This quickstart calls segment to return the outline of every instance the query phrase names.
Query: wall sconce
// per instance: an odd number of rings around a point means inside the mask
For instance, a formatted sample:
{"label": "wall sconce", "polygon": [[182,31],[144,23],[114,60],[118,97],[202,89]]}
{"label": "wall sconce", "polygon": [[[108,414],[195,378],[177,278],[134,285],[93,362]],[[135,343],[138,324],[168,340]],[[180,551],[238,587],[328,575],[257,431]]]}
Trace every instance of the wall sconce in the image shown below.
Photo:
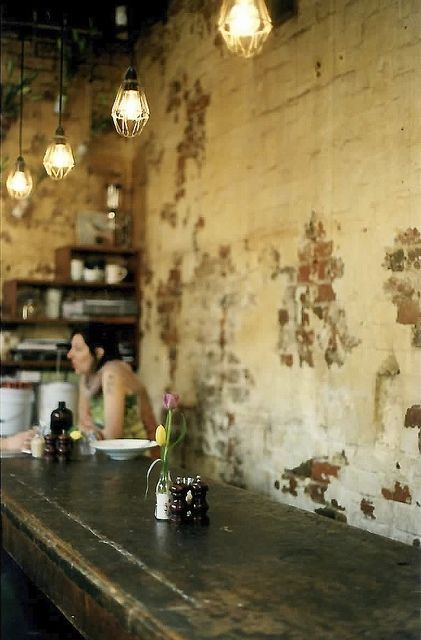
{"label": "wall sconce", "polygon": [[223,0],[218,24],[218,28],[229,50],[238,55],[249,58],[259,53],[272,28],[271,20],[264,0]]}
{"label": "wall sconce", "polygon": [[64,39],[64,24],[63,22],[60,43],[60,77],[59,100],[59,116],[58,125],[53,142],[49,145],[45,153],[43,161],[44,166],[47,173],[53,180],[60,180],[66,177],[75,164],[71,147],[69,143],[67,142],[62,124],[63,79],[63,61]]}
{"label": "wall sconce", "polygon": [[23,87],[24,65],[24,40],[22,36],[21,49],[20,89],[20,113],[19,136],[19,155],[16,161],[15,167],[9,174],[6,183],[6,187],[8,192],[11,197],[20,200],[27,198],[31,192],[33,184],[32,177],[29,170],[26,166],[22,153],[22,136],[23,114]]}

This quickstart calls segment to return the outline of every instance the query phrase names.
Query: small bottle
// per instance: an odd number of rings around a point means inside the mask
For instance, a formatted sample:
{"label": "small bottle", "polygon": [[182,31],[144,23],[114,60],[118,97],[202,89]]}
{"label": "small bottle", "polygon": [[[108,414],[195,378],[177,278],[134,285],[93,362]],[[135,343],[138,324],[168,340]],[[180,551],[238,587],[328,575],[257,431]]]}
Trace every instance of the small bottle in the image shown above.
{"label": "small bottle", "polygon": [[156,487],[156,497],[155,518],[159,520],[168,520],[170,516],[169,508],[170,500],[170,492],[171,480],[169,472],[164,473],[162,470]]}
{"label": "small bottle", "polygon": [[42,458],[44,454],[45,442],[44,438],[39,434],[37,434],[32,438],[31,443],[31,452],[33,457],[38,458]]}
{"label": "small bottle", "polygon": [[72,426],[73,422],[73,415],[71,410],[66,407],[66,403],[63,401],[59,401],[58,406],[51,414],[50,423],[50,428],[52,435],[59,436],[64,430],[68,432]]}

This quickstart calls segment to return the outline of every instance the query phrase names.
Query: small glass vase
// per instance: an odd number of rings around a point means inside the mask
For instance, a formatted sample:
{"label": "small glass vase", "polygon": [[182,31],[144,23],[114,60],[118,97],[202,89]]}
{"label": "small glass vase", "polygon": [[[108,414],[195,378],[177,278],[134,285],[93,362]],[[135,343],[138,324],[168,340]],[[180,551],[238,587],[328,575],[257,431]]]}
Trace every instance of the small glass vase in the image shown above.
{"label": "small glass vase", "polygon": [[170,474],[168,469],[162,469],[156,487],[156,495],[155,518],[158,520],[168,520],[170,517],[170,508],[169,510],[171,479]]}

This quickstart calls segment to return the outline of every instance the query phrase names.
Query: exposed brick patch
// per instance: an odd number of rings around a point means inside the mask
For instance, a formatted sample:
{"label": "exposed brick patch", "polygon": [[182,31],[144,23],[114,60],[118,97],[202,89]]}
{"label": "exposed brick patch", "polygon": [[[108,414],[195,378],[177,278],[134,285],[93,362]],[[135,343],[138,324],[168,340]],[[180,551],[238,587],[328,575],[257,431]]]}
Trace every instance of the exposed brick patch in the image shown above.
{"label": "exposed brick patch", "polygon": [[408,504],[412,504],[412,499],[408,485],[401,486],[396,480],[395,485],[393,490],[385,488],[382,488],[381,493],[387,500],[391,500]]}
{"label": "exposed brick patch", "polygon": [[[289,493],[294,496],[296,497],[298,494],[296,489],[298,484],[297,479],[292,476],[289,476],[288,481],[289,482],[288,486],[284,485],[282,488],[282,492],[285,493]],[[277,480],[278,484],[277,488],[279,489],[279,483]]]}
{"label": "exposed brick patch", "polygon": [[405,416],[404,426],[410,428],[417,427],[419,428],[418,437],[418,448],[421,455],[421,405],[417,404],[407,409]]}
{"label": "exposed brick patch", "polygon": [[308,493],[313,501],[319,503],[324,504],[325,500],[324,495],[328,487],[328,482],[311,482],[305,486],[304,491],[306,493]]}
{"label": "exposed brick patch", "polygon": [[179,113],[184,105],[185,110],[186,122],[181,140],[177,146],[176,183],[176,190],[180,190],[186,181],[186,165],[188,160],[193,160],[200,170],[204,160],[205,144],[206,138],[205,123],[206,111],[210,103],[210,95],[203,91],[200,79],[198,79],[189,88],[188,77],[184,73],[181,78],[173,80],[170,84],[167,100],[167,113],[173,113],[176,123],[180,117]]}
{"label": "exposed brick patch", "polygon": [[404,425],[406,427],[411,427],[409,428],[417,427],[421,427],[421,405],[417,404],[407,409],[405,416]]}
{"label": "exposed brick patch", "polygon": [[169,370],[171,382],[174,381],[177,364],[178,347],[179,337],[177,323],[182,303],[181,261],[181,259],[176,259],[174,267],[169,271],[167,282],[165,283],[160,282],[157,292],[157,310],[160,328],[161,329],[160,336],[162,340],[168,348]]}
{"label": "exposed brick patch", "polygon": [[360,508],[361,510],[364,514],[366,518],[375,519],[377,518],[375,517],[374,512],[375,508],[372,502],[364,498],[363,498],[360,503]]}
{"label": "exposed brick patch", "polygon": [[162,207],[160,215],[162,221],[168,222],[174,229],[177,225],[177,211],[175,205],[172,203],[167,203]]}
{"label": "exposed brick patch", "polygon": [[330,462],[313,460],[311,467],[311,479],[318,481],[329,481],[329,476],[338,477],[338,472],[340,468],[338,465],[334,465],[329,463]]}
{"label": "exposed brick patch", "polygon": [[[306,460],[298,466],[292,469],[286,469],[282,475],[283,479],[289,482],[282,487],[282,493],[288,493],[294,496],[298,495],[297,489],[301,488],[303,492],[309,495],[313,501],[321,504],[325,504],[325,493],[330,483],[330,478],[338,478],[339,472],[342,465],[347,464],[347,460],[344,451],[330,462],[327,458],[314,458]],[[341,508],[335,499],[331,499],[331,507],[340,511],[345,509]]]}
{"label": "exposed brick patch", "polygon": [[[309,224],[305,228],[305,238],[303,246],[298,250],[298,267],[293,273],[289,272],[290,282],[287,288],[284,303],[278,311],[280,362],[291,367],[295,359],[291,352],[296,351],[299,364],[314,367],[315,349],[321,348],[328,367],[335,363],[340,366],[344,363],[346,354],[361,342],[349,334],[346,324],[345,311],[338,305],[333,285],[334,280],[343,276],[344,266],[341,259],[333,255],[333,241],[327,240],[323,224],[313,211]],[[279,255],[274,255],[277,264],[271,278],[287,271],[279,266]]]}
{"label": "exposed brick patch", "polygon": [[197,240],[198,232],[204,228],[205,226],[205,220],[203,216],[199,216],[194,226],[193,235],[193,246],[196,253],[199,249]]}
{"label": "exposed brick patch", "polygon": [[421,322],[421,234],[417,228],[409,228],[397,234],[394,240],[394,246],[386,249],[385,258],[383,266],[394,274],[386,282],[384,286],[385,291],[390,297],[397,310],[396,323],[413,326],[413,335],[412,340],[414,346],[421,346],[421,342],[417,338],[416,326]]}

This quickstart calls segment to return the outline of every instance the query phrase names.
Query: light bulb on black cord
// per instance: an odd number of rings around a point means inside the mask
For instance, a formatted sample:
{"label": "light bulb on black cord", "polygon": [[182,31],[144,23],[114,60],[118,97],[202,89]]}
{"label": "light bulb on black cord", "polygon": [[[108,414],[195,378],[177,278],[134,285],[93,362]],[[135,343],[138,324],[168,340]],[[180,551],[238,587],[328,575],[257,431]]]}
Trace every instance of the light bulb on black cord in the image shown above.
{"label": "light bulb on black cord", "polygon": [[127,70],[123,81],[117,93],[112,109],[112,116],[116,130],[121,135],[125,137],[135,137],[141,133],[149,118],[150,113],[145,93],[139,84],[136,71],[132,65]]}
{"label": "light bulb on black cord", "polygon": [[264,0],[223,0],[218,24],[218,28],[229,50],[238,55],[249,58],[259,53],[272,28],[271,20]]}
{"label": "light bulb on black cord", "polygon": [[64,39],[64,20],[63,22],[60,43],[60,81],[59,104],[59,120],[55,135],[53,142],[49,145],[45,153],[43,161],[44,166],[47,173],[53,180],[60,180],[67,176],[75,164],[74,158],[70,144],[67,142],[62,124],[62,110],[63,88],[63,61]]}
{"label": "light bulb on black cord", "polygon": [[26,166],[22,153],[22,134],[23,112],[23,85],[24,81],[23,77],[24,73],[24,40],[22,37],[21,48],[21,63],[20,86],[20,115],[19,138],[19,155],[16,161],[14,169],[9,174],[6,183],[6,187],[9,194],[12,198],[19,200],[26,199],[30,194],[32,189],[33,183],[30,171]]}

